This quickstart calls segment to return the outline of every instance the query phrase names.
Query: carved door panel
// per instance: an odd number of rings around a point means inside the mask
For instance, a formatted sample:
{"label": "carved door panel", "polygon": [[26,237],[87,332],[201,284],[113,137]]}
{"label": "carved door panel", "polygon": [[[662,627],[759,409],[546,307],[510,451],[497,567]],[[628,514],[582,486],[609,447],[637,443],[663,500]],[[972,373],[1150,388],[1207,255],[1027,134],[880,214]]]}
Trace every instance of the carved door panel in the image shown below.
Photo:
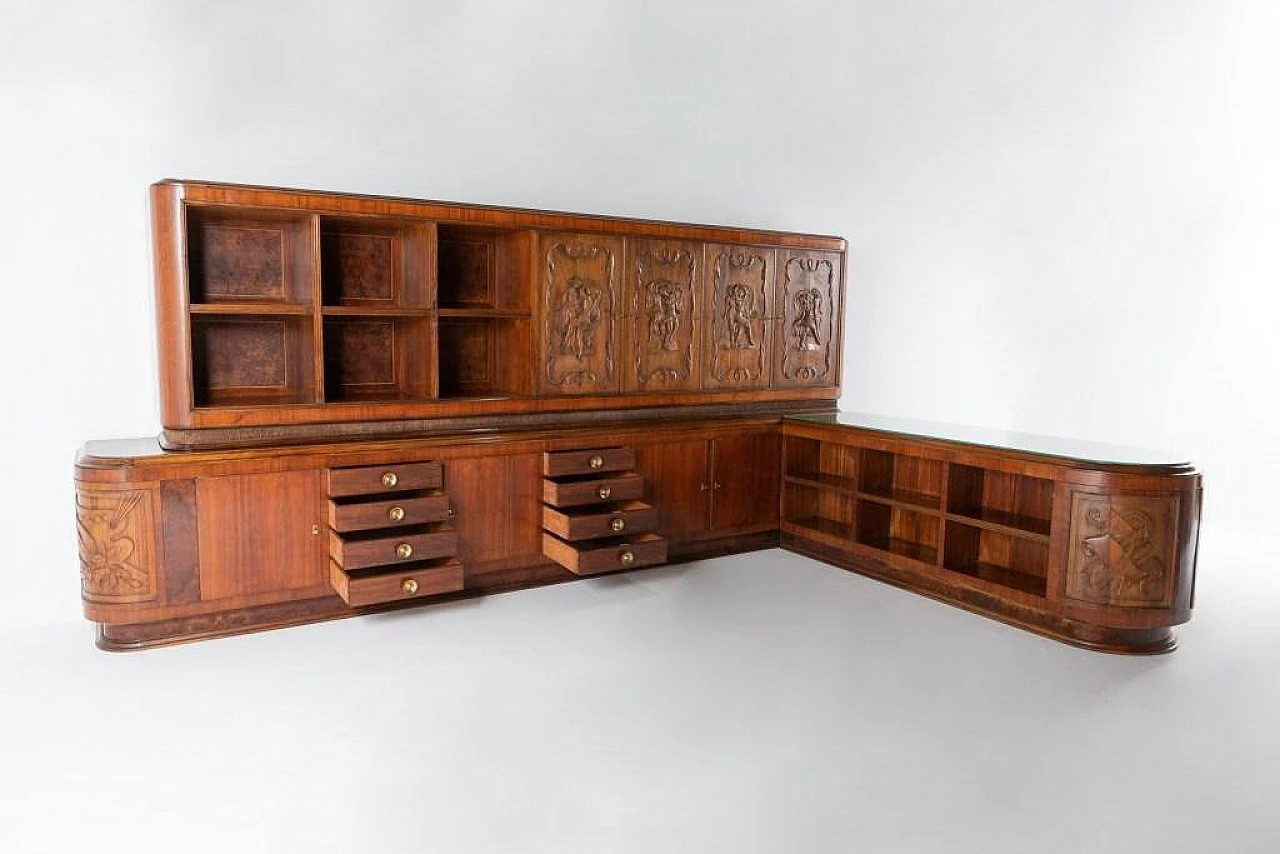
{"label": "carved door panel", "polygon": [[770,530],[778,526],[781,467],[781,437],[777,429],[717,437],[712,443],[712,529],[718,532]]}
{"label": "carved door panel", "polygon": [[770,354],[772,350],[773,314],[772,287],[775,253],[773,249],[745,246],[708,245],[706,249],[707,281],[704,318],[703,387],[710,390],[751,389],[767,387],[770,381]]}
{"label": "carved door panel", "polygon": [[780,253],[778,276],[778,314],[780,322],[775,332],[774,387],[831,386],[837,384],[840,369],[839,332],[841,321],[841,256],[837,253],[785,250]]}
{"label": "carved door panel", "polygon": [[569,394],[615,392],[619,386],[617,326],[616,319],[622,305],[619,290],[623,244],[622,239],[598,235],[548,234],[540,238],[539,246],[542,292],[542,344],[540,351],[539,387],[543,394]]}
{"label": "carved door panel", "polygon": [[709,506],[710,490],[708,441],[704,439],[637,445],[635,470],[645,477],[646,500],[658,507],[660,516],[659,532],[675,544],[696,539],[705,534],[709,527]]}
{"label": "carved door panel", "polygon": [[701,306],[702,250],[699,243],[649,240],[636,240],[629,243],[626,291],[627,358],[624,366],[625,388],[629,391],[684,391],[698,388],[700,345],[696,333]]}

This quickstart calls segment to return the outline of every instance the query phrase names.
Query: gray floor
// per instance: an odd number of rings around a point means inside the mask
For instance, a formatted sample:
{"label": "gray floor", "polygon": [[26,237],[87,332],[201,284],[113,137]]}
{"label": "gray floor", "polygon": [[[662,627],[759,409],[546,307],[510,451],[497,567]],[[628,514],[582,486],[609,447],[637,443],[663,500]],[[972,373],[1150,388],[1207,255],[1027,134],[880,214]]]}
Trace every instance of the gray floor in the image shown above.
{"label": "gray floor", "polygon": [[524,592],[393,616],[352,620],[130,655],[96,653],[87,623],[0,636],[0,851],[687,852],[931,851],[944,852],[1280,852],[1280,574],[1272,561],[1280,541],[1208,532],[1204,535],[1197,615],[1174,656],[1141,659],[1091,654],[1029,635],[794,555],[773,551]]}

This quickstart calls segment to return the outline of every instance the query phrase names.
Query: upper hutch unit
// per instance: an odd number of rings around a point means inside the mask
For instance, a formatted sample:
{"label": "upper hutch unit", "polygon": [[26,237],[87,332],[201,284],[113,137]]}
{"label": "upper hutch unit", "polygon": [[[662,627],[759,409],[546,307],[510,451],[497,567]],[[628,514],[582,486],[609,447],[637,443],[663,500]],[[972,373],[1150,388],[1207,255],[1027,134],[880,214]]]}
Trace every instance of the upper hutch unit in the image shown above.
{"label": "upper hutch unit", "polygon": [[503,425],[565,423],[565,414],[680,406],[684,416],[721,412],[728,405],[773,412],[831,408],[838,394],[845,242],[840,238],[529,211],[506,208],[166,180],[152,187],[164,446],[188,448],[455,430],[501,415]]}

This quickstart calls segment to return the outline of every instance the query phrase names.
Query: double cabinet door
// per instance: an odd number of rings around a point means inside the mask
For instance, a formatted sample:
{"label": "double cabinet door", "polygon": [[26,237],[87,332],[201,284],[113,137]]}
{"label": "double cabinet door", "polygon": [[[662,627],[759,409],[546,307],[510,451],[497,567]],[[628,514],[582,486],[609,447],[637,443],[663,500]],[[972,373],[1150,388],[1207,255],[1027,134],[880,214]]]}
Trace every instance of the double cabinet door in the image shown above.
{"label": "double cabinet door", "polygon": [[540,237],[538,259],[543,294],[539,384],[542,394],[721,391],[836,385],[838,372],[840,324],[841,260],[839,253],[680,241],[632,239],[583,234],[545,234]]}

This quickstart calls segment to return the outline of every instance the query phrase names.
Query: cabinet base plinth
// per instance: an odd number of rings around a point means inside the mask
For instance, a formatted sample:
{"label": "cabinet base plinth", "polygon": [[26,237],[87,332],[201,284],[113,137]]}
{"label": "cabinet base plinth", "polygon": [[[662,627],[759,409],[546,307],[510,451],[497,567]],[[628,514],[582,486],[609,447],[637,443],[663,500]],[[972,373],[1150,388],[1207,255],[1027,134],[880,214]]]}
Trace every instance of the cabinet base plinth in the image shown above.
{"label": "cabinet base plinth", "polygon": [[1058,616],[997,598],[983,592],[948,584],[941,579],[911,572],[870,556],[850,553],[783,532],[780,545],[788,550],[969,611],[1076,647],[1113,654],[1150,655],[1169,653],[1176,648],[1176,636],[1171,627],[1129,629],[1100,626]]}

